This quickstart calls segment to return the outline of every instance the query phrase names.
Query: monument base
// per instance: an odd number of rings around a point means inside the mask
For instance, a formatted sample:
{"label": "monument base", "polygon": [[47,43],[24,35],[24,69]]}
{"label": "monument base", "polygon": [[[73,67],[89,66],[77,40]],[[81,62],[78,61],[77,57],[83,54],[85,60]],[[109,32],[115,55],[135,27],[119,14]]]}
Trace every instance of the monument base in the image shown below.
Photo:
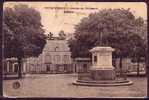
{"label": "monument base", "polygon": [[99,69],[90,69],[90,72],[89,73],[85,73],[78,75],[78,80],[75,82],[73,82],[74,85],[89,86],[124,86],[133,84],[132,82],[126,79],[122,78],[117,78],[116,75],[114,68],[105,69],[101,69],[97,68]]}
{"label": "monument base", "polygon": [[116,77],[116,74],[113,66],[112,65],[112,53],[114,50],[113,48],[109,47],[97,46],[90,50],[90,51],[92,54],[92,66],[90,68],[89,73],[78,74],[78,80],[72,84],[76,85],[91,86],[114,86],[131,85],[132,83],[132,82],[127,80],[126,78],[120,78]]}
{"label": "monument base", "polygon": [[108,80],[104,81],[99,81],[87,80],[89,81],[82,80],[78,80],[74,82],[73,81],[73,85],[86,86],[100,86],[98,87],[102,86],[100,87],[106,86],[104,87],[111,86],[126,86],[131,85],[134,83],[132,81],[126,80],[120,80],[106,81]]}
{"label": "monument base", "polygon": [[90,75],[91,79],[96,80],[114,80],[116,78],[116,74],[114,69],[112,68],[104,69],[106,68],[102,69],[98,68],[99,69],[91,69],[90,71]]}

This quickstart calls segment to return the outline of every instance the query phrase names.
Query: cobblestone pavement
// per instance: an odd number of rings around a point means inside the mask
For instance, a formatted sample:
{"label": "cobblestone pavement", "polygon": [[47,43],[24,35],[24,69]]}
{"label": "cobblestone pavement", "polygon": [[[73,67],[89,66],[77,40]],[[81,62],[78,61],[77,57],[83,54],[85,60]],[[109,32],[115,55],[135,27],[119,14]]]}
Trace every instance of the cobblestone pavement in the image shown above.
{"label": "cobblestone pavement", "polygon": [[[5,96],[16,97],[88,97],[86,98],[92,97],[96,98],[105,97],[146,97],[147,93],[147,78],[143,77],[128,77],[129,80],[133,81],[133,85],[128,86],[124,86],[106,87],[94,87],[82,86],[78,86],[72,85],[72,81],[73,82],[77,79],[77,75],[73,74],[39,74],[37,75],[27,75],[26,78],[19,80],[4,80],[3,83],[3,87],[4,94]],[[20,88],[15,89],[14,87],[13,89],[13,83],[17,81],[19,81],[21,85]]]}

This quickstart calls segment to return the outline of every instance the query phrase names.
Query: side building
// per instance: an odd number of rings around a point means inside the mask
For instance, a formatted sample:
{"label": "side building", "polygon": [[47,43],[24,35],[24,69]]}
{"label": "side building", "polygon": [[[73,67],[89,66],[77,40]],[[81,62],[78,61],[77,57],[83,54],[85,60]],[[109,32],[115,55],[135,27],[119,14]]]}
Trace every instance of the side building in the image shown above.
{"label": "side building", "polygon": [[[8,58],[3,60],[3,76],[4,78],[8,78],[11,77],[9,78],[14,77],[18,77],[18,71],[19,67],[18,69],[18,63],[17,58],[11,57],[13,58]],[[26,66],[26,59],[23,59],[22,72],[23,75],[25,75],[27,71]]]}

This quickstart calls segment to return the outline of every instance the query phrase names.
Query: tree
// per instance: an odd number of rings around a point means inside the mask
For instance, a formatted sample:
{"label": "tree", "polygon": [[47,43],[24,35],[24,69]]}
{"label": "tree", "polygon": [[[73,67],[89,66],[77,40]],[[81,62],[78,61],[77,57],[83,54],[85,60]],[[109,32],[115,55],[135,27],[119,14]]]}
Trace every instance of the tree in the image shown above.
{"label": "tree", "polygon": [[135,34],[131,36],[130,35],[132,49],[131,52],[132,61],[135,62],[137,62],[137,74],[139,77],[139,63],[145,61],[145,60],[141,58],[145,58],[145,54],[147,53],[146,50],[146,46],[145,48],[146,43],[145,45],[143,39],[139,36]]}
{"label": "tree", "polygon": [[[4,55],[3,56],[7,58],[11,57],[10,49],[11,50],[11,43],[13,38],[13,34],[12,32],[5,23],[2,24],[3,25],[3,32],[4,34],[3,34],[3,37],[2,37],[2,34],[1,34],[1,39],[3,41],[4,49],[3,51],[5,51]],[[3,38],[3,39],[2,38]],[[2,44],[2,43],[1,44]],[[1,56],[2,56],[2,55]]]}
{"label": "tree", "polygon": [[132,47],[131,53],[131,57],[133,62],[137,62],[137,74],[139,77],[139,63],[142,62],[146,62],[147,56],[146,58],[147,50],[147,21],[140,17],[139,17],[136,19],[134,31],[135,34],[134,34],[129,37],[131,42],[131,49]]}
{"label": "tree", "polygon": [[[46,36],[42,33],[44,33],[44,30],[42,28],[41,21],[41,17],[39,12],[34,9],[29,7],[26,5],[16,5],[12,8],[8,8],[10,7],[4,8],[4,24],[6,27],[6,29],[3,29],[4,34],[11,33],[13,38],[11,40],[9,44],[5,44],[5,48],[3,49],[9,49],[9,52],[5,51],[4,54],[5,54],[5,58],[15,57],[18,59],[19,73],[19,77],[22,77],[22,62],[23,58],[31,57],[32,56],[36,57],[39,56],[40,52],[41,54],[43,49],[46,42]],[[3,40],[7,41],[6,38]],[[9,31],[10,29],[10,33]]]}
{"label": "tree", "polygon": [[[74,34],[74,38],[69,40],[69,46],[72,53],[72,56],[73,58],[78,57],[88,57],[92,55],[89,52],[89,50],[95,46],[99,45],[102,46],[110,46],[116,49],[113,54],[113,57],[116,58],[120,58],[120,68],[122,68],[122,60],[124,57],[128,57],[130,56],[132,52],[131,51],[133,47],[133,44],[130,37],[134,35],[134,34],[137,35],[141,33],[136,30],[140,30],[140,27],[145,24],[144,23],[142,19],[143,18],[135,18],[135,16],[128,10],[130,9],[124,10],[126,9],[103,9],[98,12],[92,13],[87,17],[84,17],[78,25],[76,25]],[[142,41],[142,40],[143,39],[139,40]],[[99,43],[100,41],[100,45]]]}
{"label": "tree", "polygon": [[62,40],[66,39],[66,35],[63,30],[61,30],[58,35],[59,35],[59,39]]}

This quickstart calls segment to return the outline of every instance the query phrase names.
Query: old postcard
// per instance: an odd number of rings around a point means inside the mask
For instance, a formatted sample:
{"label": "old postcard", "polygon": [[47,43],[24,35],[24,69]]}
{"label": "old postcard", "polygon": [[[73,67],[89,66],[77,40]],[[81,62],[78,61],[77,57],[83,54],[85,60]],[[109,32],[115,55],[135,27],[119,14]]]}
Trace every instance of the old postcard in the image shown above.
{"label": "old postcard", "polygon": [[147,48],[147,5],[142,2],[16,2],[5,2],[3,12],[3,41],[4,45],[3,60],[3,93],[4,97],[46,97],[89,98],[134,97],[147,97],[147,78],[146,74]]}

